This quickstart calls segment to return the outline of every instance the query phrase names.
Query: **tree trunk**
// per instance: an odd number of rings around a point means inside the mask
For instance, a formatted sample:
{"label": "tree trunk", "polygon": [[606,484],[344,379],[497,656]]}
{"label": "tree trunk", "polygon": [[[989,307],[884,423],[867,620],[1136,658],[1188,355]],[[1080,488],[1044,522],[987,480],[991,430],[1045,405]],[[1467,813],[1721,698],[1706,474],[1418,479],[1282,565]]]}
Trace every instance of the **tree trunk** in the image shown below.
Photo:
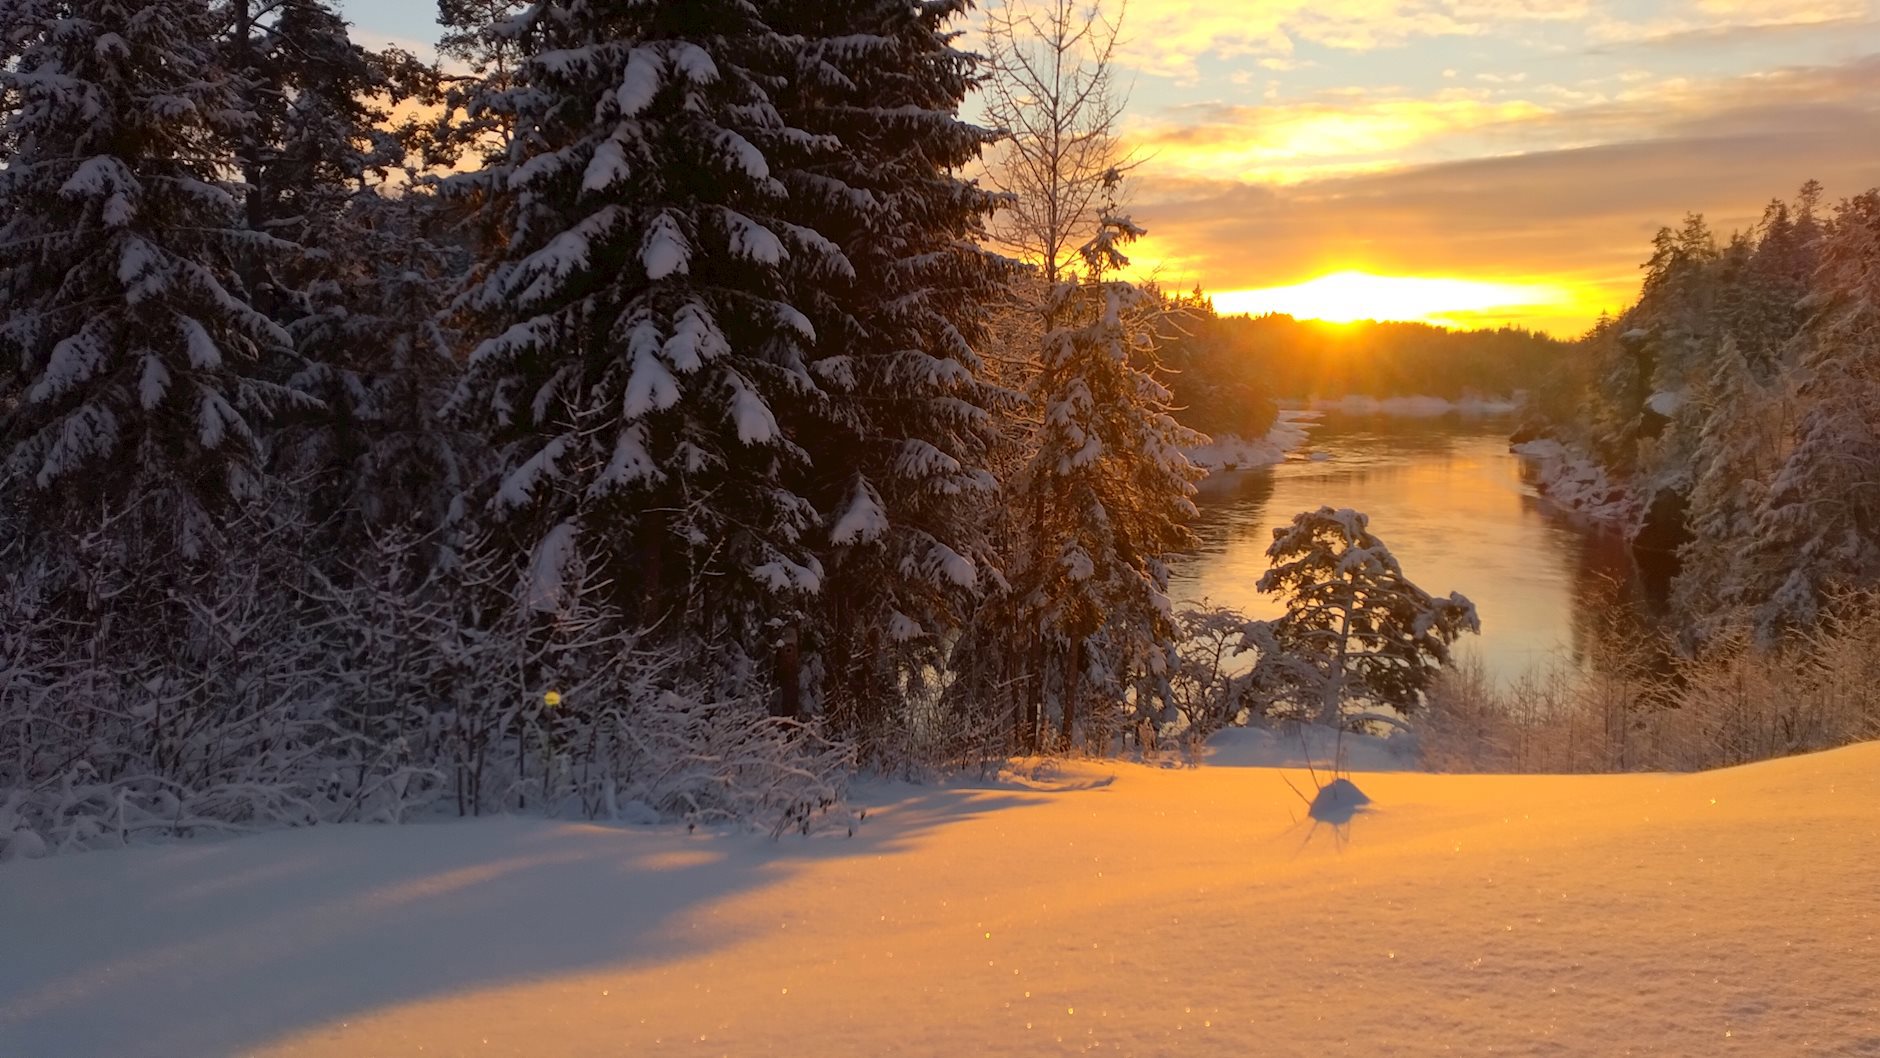
{"label": "tree trunk", "polygon": [[1320,722],[1336,729],[1341,725],[1342,701],[1352,608],[1355,603],[1355,587],[1348,597],[1341,613],[1339,637],[1333,657],[1329,664],[1322,696]]}
{"label": "tree trunk", "polygon": [[1068,750],[1072,743],[1079,691],[1081,651],[1082,637],[1074,637],[1067,655],[1061,713],[1061,732],[1062,748]]}
{"label": "tree trunk", "polygon": [[776,675],[778,683],[778,696],[773,715],[794,719],[801,717],[801,679],[800,628],[793,624],[785,630],[776,652]]}

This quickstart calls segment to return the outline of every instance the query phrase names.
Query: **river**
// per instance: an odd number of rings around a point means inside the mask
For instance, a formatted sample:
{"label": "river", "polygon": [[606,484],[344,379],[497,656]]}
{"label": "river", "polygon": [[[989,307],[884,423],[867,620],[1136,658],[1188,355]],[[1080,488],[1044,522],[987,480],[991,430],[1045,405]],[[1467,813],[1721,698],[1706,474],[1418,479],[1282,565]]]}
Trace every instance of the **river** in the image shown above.
{"label": "river", "polygon": [[1254,587],[1269,565],[1264,554],[1275,528],[1320,505],[1352,508],[1370,515],[1370,529],[1394,552],[1410,580],[1435,595],[1458,591],[1476,603],[1483,633],[1465,637],[1457,656],[1477,656],[1492,676],[1503,682],[1556,659],[1583,665],[1598,631],[1611,628],[1613,614],[1652,607],[1627,548],[1617,534],[1584,523],[1555,507],[1535,490],[1527,464],[1507,450],[1511,422],[1502,416],[1415,418],[1327,413],[1312,429],[1305,447],[1279,466],[1216,473],[1200,484],[1197,552],[1176,559],[1170,592],[1179,606],[1204,601],[1263,618],[1279,615],[1280,604]]}

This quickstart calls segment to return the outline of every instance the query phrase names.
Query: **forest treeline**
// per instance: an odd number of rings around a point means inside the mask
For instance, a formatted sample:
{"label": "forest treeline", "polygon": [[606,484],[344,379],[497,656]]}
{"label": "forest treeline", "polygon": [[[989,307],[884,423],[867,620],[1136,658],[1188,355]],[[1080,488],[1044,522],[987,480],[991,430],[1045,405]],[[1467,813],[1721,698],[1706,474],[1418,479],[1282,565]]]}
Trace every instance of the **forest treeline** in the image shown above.
{"label": "forest treeline", "polygon": [[1829,205],[1812,181],[1792,200],[1772,200],[1752,228],[1720,238],[1697,213],[1654,237],[1638,303],[1598,323],[1534,392],[1517,439],[1559,442],[1547,464],[1570,471],[1562,499],[1620,523],[1649,571],[1669,577],[1668,612],[1623,616],[1591,646],[1588,669],[1548,666],[1512,688],[1495,688],[1477,674],[1453,675],[1432,695],[1425,736],[1437,750],[1432,763],[1499,770],[1675,769],[1730,764],[1880,736],[1880,440],[1880,192],[1868,191]]}
{"label": "forest treeline", "polygon": [[1747,627],[1764,644],[1805,633],[1836,615],[1836,600],[1880,586],[1880,190],[1827,204],[1820,185],[1810,181],[1793,201],[1773,200],[1752,228],[1720,238],[1697,213],[1656,234],[1638,302],[1615,317],[1604,318],[1582,341],[1583,354],[1559,359],[1549,383],[1536,393],[1526,433],[1548,433],[1599,463],[1636,499],[1626,527],[1643,546],[1676,559],[1671,603],[1689,644]]}
{"label": "forest treeline", "polygon": [[[1171,301],[1184,309],[1186,322],[1166,359],[1175,373],[1173,386],[1184,409],[1194,408],[1197,429],[1218,429],[1214,408],[1234,402],[1209,400],[1209,388],[1229,380],[1248,392],[1286,401],[1334,400],[1353,395],[1379,398],[1425,396],[1456,400],[1468,398],[1506,399],[1532,390],[1553,376],[1560,359],[1575,355],[1575,343],[1521,328],[1458,330],[1424,323],[1363,321],[1340,323],[1296,319],[1285,314],[1219,316],[1199,291]],[[1192,400],[1183,390],[1185,361],[1178,358],[1191,346],[1201,351],[1195,361],[1201,381]]]}

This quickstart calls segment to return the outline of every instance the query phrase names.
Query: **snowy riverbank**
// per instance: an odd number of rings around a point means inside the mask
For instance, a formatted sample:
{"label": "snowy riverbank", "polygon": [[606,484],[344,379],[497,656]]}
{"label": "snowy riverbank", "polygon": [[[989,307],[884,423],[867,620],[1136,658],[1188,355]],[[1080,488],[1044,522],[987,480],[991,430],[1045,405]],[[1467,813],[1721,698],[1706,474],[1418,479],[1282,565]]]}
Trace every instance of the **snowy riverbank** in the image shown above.
{"label": "snowy riverbank", "polygon": [[750,835],[501,818],[409,827],[345,825],[60,857],[0,866],[0,1055],[66,1057],[460,1055],[559,1058],[581,1055],[1051,1056],[1079,1054],[1239,1056],[1518,1054],[1594,1058],[1630,1052],[1669,1056],[1870,1054],[1876,1035],[1873,834],[1880,825],[1880,743],[1711,773],[1590,776],[1443,775],[1381,770],[1351,776],[1369,802],[1333,823],[1307,817],[1311,775],[1297,767],[1221,766],[1278,750],[1242,733],[1198,769],[1050,761],[1008,781],[864,788],[867,819],[854,835],[772,841]]}
{"label": "snowy riverbank", "polygon": [[1284,462],[1290,453],[1303,445],[1314,422],[1321,413],[1307,409],[1281,409],[1274,423],[1265,436],[1250,441],[1231,434],[1217,437],[1210,444],[1187,449],[1185,453],[1194,464],[1210,471],[1252,469]]}
{"label": "snowy riverbank", "polygon": [[1510,451],[1532,463],[1536,470],[1536,488],[1554,504],[1596,522],[1629,529],[1637,524],[1641,508],[1639,500],[1623,485],[1612,480],[1603,466],[1586,454],[1569,448],[1553,438],[1541,438],[1512,445]]}

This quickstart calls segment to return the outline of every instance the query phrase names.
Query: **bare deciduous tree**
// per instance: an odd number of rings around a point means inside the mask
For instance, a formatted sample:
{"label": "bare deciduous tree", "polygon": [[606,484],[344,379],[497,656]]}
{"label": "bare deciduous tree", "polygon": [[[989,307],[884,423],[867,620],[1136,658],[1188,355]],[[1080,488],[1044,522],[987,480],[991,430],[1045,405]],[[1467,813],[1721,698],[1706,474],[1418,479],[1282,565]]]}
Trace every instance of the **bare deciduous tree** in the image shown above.
{"label": "bare deciduous tree", "polygon": [[984,88],[988,119],[1007,134],[989,174],[990,183],[1011,201],[995,220],[992,233],[1005,249],[1039,268],[1043,278],[1054,285],[1077,260],[1077,249],[1096,231],[1108,184],[1131,165],[1115,133],[1128,96],[1116,88],[1113,63],[1126,6],[1094,0],[1007,0],[988,15],[985,43],[988,75]]}

